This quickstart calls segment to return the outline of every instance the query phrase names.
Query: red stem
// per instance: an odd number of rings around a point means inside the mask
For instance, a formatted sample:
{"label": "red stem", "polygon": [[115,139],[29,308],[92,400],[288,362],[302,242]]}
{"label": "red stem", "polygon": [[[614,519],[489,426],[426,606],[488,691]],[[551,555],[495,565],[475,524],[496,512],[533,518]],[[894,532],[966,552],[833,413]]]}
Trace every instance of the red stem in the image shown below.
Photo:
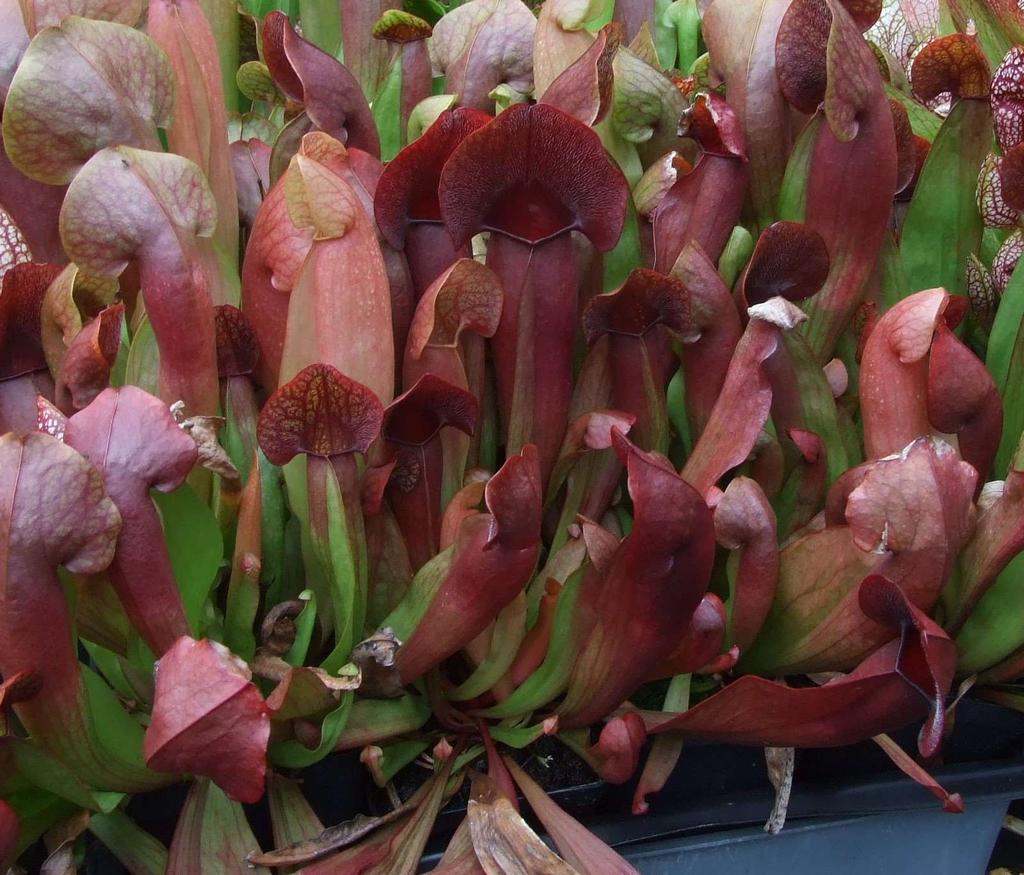
{"label": "red stem", "polygon": [[[159,657],[179,638],[190,633],[179,589],[173,573],[171,563],[158,513],[148,495],[138,493],[138,483],[122,484],[108,477],[108,492],[121,512],[122,526],[114,559],[109,568],[109,578],[130,620],[151,650]],[[134,487],[125,490],[124,485]]]}
{"label": "red stem", "polygon": [[[412,568],[417,570],[438,552],[442,515],[441,498],[443,455],[440,433],[426,444],[418,447],[392,445],[399,453],[399,467],[411,461],[418,470],[418,476],[410,488],[403,488],[402,484],[393,481],[389,487],[388,494],[391,506],[403,534]],[[455,429],[446,429],[449,434]]]}
{"label": "red stem", "polygon": [[406,234],[405,251],[412,280],[415,299],[417,303],[430,284],[459,258],[471,256],[470,245],[455,248],[445,226],[439,222],[415,222],[409,225]]}
{"label": "red stem", "polygon": [[190,262],[180,248],[168,257],[148,258],[144,255],[140,260],[140,280],[147,312],[160,353],[160,394],[165,403],[184,401],[188,415],[212,415],[218,412],[219,391],[213,306],[208,285],[200,267]]}
{"label": "red stem", "polygon": [[566,428],[572,388],[573,353],[578,302],[578,271],[571,234],[563,233],[536,246],[494,232],[488,247],[487,262],[501,280],[505,293],[501,322],[493,340],[499,404],[506,440],[506,455],[517,453],[527,441],[537,444],[542,480],[547,480],[555,463]]}

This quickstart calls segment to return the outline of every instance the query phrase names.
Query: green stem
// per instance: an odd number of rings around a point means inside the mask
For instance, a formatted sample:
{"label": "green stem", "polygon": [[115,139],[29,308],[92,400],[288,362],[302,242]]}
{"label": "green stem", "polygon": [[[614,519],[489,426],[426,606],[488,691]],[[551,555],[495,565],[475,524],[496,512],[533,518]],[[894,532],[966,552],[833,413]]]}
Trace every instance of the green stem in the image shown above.
{"label": "green stem", "polygon": [[239,64],[240,41],[238,12],[235,4],[229,0],[200,0],[200,5],[209,22],[217,45],[221,69],[225,106],[228,112],[238,112],[239,93],[235,77]]}
{"label": "green stem", "polygon": [[299,0],[299,16],[304,38],[335,57],[339,57],[341,49],[341,27],[340,6],[338,0]]}

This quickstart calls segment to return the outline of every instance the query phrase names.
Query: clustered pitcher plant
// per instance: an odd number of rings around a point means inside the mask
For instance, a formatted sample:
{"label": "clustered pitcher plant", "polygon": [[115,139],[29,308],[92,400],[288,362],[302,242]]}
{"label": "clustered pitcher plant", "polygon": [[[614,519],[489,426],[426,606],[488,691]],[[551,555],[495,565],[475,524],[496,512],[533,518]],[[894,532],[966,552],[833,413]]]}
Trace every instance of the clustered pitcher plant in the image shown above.
{"label": "clustered pitcher plant", "polygon": [[[1024,88],[1024,12],[1009,0],[241,0],[0,0],[0,872],[45,847],[47,872],[76,872],[88,830],[137,875],[283,870],[319,875],[414,874],[441,807],[466,796],[466,814],[436,871],[448,875],[636,872],[547,795],[534,750],[555,740],[609,783],[635,781],[634,812],[643,815],[693,739],[763,747],[780,794],[772,828],[781,827],[794,750],[874,741],[954,812],[964,803],[928,776],[963,694],[1024,707],[1024,450]],[[393,810],[326,828],[302,792],[301,772],[337,751],[357,751],[373,782],[392,791]],[[191,781],[170,846],[144,831],[125,810],[130,796]],[[267,798],[275,847],[259,846],[242,805]],[[392,780],[410,765],[424,779],[403,798]],[[888,733],[917,724],[917,749],[902,750]],[[550,850],[519,811],[523,799],[558,851]]]}

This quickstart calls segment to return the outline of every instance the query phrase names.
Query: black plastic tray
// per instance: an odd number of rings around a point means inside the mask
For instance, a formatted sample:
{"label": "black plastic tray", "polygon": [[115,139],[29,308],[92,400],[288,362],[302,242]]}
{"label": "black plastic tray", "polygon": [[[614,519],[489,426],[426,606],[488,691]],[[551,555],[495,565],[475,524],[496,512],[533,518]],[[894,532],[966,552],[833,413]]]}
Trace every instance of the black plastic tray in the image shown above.
{"label": "black plastic tray", "polygon": [[[678,767],[663,791],[649,797],[650,811],[640,818],[629,813],[634,783],[617,787],[590,785],[551,795],[646,875],[689,873],[748,873],[791,875],[796,872],[825,871],[837,875],[861,875],[868,872],[930,873],[984,873],[1009,803],[1024,798],[1024,715],[969,699],[958,707],[956,727],[944,745],[943,762],[932,765],[929,770],[951,792],[959,792],[967,803],[964,814],[947,814],[933,795],[896,770],[878,746],[870,742],[839,749],[799,750],[787,824],[780,835],[767,835],[762,828],[774,801],[762,753],[759,749],[695,744],[685,748]],[[463,816],[457,808],[440,819],[421,872],[435,866],[448,836]],[[895,735],[908,750],[914,751],[916,726]]]}
{"label": "black plastic tray", "polygon": [[[945,814],[933,795],[898,772],[872,742],[841,749],[799,751],[787,825],[779,836],[767,836],[761,828],[774,800],[760,749],[694,744],[686,747],[679,765],[663,792],[650,796],[650,811],[640,818],[630,813],[633,784],[616,787],[593,782],[552,792],[560,804],[626,857],[645,875],[680,875],[684,873],[785,873],[826,870],[831,875],[860,875],[867,872],[927,872],[932,875],[984,872],[1009,802],[1024,798],[1024,715],[967,699],[958,706],[956,728],[943,747],[944,764],[932,765],[931,772],[951,791],[960,792],[968,805],[964,815]],[[338,823],[369,807],[374,791],[355,752],[333,756],[302,774],[305,793],[325,824]],[[185,791],[184,784],[133,798],[128,811],[142,827],[169,844]],[[457,802],[441,813],[421,871],[430,871],[465,813]],[[125,871],[99,842],[91,842],[85,869],[91,875],[120,875]],[[263,804],[246,808],[256,836],[266,844],[270,834],[268,812]],[[908,750],[913,750],[915,727],[896,735]]]}

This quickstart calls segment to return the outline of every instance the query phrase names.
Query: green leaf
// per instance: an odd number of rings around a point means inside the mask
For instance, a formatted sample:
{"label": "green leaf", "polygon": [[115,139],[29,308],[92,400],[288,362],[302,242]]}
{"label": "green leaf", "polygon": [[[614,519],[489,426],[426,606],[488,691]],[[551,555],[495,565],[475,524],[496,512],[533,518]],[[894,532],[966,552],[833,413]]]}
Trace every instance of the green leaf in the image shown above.
{"label": "green leaf", "polygon": [[603,257],[603,291],[611,291],[623,284],[632,269],[643,262],[638,220],[633,202],[630,198],[627,203],[627,214],[622,233],[615,247]]}
{"label": "green leaf", "polygon": [[557,603],[549,647],[543,663],[527,680],[502,702],[480,712],[480,716],[491,718],[504,718],[517,716],[534,711],[551,701],[566,689],[577,655],[572,634],[583,574],[588,565],[576,571],[563,586]]}
{"label": "green leaf", "polygon": [[826,124],[823,113],[817,113],[805,126],[796,141],[788,159],[779,198],[779,219],[803,223],[805,217],[808,182],[819,125]]}
{"label": "green leaf", "polygon": [[[600,137],[606,149],[622,171],[631,189],[635,188],[645,172],[641,161],[636,144],[621,136],[613,121],[610,113],[593,127]],[[631,210],[636,208],[631,197],[629,206]],[[623,234],[628,233],[625,228]]]}
{"label": "green leaf", "polygon": [[234,543],[226,546],[226,553],[232,556],[223,613],[223,642],[235,653],[248,661],[252,660],[256,650],[256,639],[254,628],[263,594],[261,554],[262,536],[262,504],[260,471],[252,470],[240,495],[240,502],[231,516],[237,518],[237,526],[228,525],[228,536]]}
{"label": "green leaf", "polygon": [[404,145],[401,107],[403,75],[402,53],[398,51],[381,86],[371,105],[372,113],[379,132],[381,149],[381,160],[385,162],[390,161]]}
{"label": "green leaf", "polygon": [[167,493],[152,490],[151,494],[161,514],[165,536],[175,578],[178,583],[189,624],[195,638],[203,637],[203,623],[206,601],[219,578],[224,558],[224,546],[218,522],[211,510],[196,494],[189,485],[185,484],[177,489]]}
{"label": "green leaf", "polygon": [[485,752],[485,747],[481,744],[474,744],[468,748],[456,758],[452,770],[457,776],[464,769],[479,759]]}
{"label": "green leaf", "polygon": [[332,752],[345,728],[355,698],[351,692],[342,693],[341,703],[323,719],[320,741],[316,748],[311,749],[292,739],[271,744],[269,751],[269,759],[276,765],[288,768],[305,768],[318,762]]}
{"label": "green leaf", "polygon": [[54,794],[38,787],[27,785],[14,790],[9,787],[10,779],[5,780],[4,799],[14,810],[18,819],[18,831],[16,856],[19,856],[39,839],[47,830],[70,817],[77,811],[78,807]]}
{"label": "green leaf", "polygon": [[125,675],[119,655],[102,646],[80,638],[80,643],[87,651],[92,661],[120,697],[131,700],[137,695]]}
{"label": "green leaf", "polygon": [[954,294],[966,295],[966,272],[969,253],[977,253],[981,242],[983,226],[976,202],[977,180],[982,163],[992,144],[991,112],[988,101],[965,99],[956,103],[938,133],[923,167],[908,210],[902,232],[900,250],[910,291],[941,287]]}
{"label": "green leaf", "polygon": [[584,27],[594,35],[609,22],[615,13],[615,7],[614,0],[591,0],[590,7],[595,13],[583,23]]}
{"label": "green leaf", "polygon": [[958,657],[958,673],[963,675],[974,674],[996,665],[1024,644],[1024,625],[1017,621],[1024,611],[1024,554],[1019,554],[1011,560],[973,610],[956,638]]}
{"label": "green leaf", "polygon": [[112,810],[124,795],[94,791],[81,783],[68,771],[62,763],[43,751],[29,740],[9,737],[4,742],[10,753],[19,775],[36,787],[72,804],[76,807],[95,811]]}
{"label": "green leaf", "polygon": [[408,639],[422,618],[444,580],[454,557],[454,546],[449,546],[422,566],[416,574],[401,602],[384,621],[381,625],[392,629],[399,640],[404,641]]}
{"label": "green leaf", "polygon": [[826,377],[804,337],[794,332],[788,332],[782,335],[785,348],[792,360],[797,379],[797,391],[803,411],[806,428],[819,436],[827,447],[828,484],[832,483],[850,467],[840,433],[835,400]]}
{"label": "green leaf", "polygon": [[670,421],[681,444],[686,458],[692,453],[694,442],[690,423],[687,415],[685,397],[685,377],[681,367],[670,381],[667,392],[667,408]]}
{"label": "green leaf", "polygon": [[[297,516],[289,515],[285,523],[284,532],[284,552],[283,575],[273,590],[269,588],[265,602],[272,605],[289,599],[298,597],[307,583],[311,583],[305,569],[306,556],[301,524]],[[322,588],[318,593],[318,599],[323,591]]]}
{"label": "green leaf", "polygon": [[[432,25],[437,23],[448,10],[444,5],[436,0],[405,0],[404,5],[405,10],[427,21]],[[450,4],[454,6],[459,4]]]}
{"label": "green leaf", "polygon": [[[277,122],[253,112],[230,116],[228,120],[228,132],[229,142],[233,143],[239,140],[257,139],[269,146],[273,145],[280,131],[280,127]],[[284,108],[275,108],[271,113],[271,117],[276,120]]]}
{"label": "green leaf", "polygon": [[890,84],[885,84],[886,93],[890,100],[898,101],[907,111],[913,133],[931,142],[935,139],[943,121],[941,117],[927,107],[915,100],[912,96]]}
{"label": "green leaf", "polygon": [[205,265],[209,268],[208,273],[212,286],[211,293],[215,301],[238,307],[241,301],[241,282],[237,254],[230,252],[219,240],[215,238],[208,241],[204,239],[199,243]]}
{"label": "green leaf", "polygon": [[207,779],[200,779],[193,784],[179,818],[170,850],[166,871],[170,875],[182,873],[205,873],[217,875],[247,871],[253,875],[269,875],[270,870],[263,867],[248,866],[243,862],[248,854],[260,850],[258,842],[253,835],[241,804],[230,799],[217,786]]}
{"label": "green leaf", "polygon": [[142,752],[144,729],[125,710],[112,689],[94,671],[82,665],[82,675],[89,702],[89,711],[97,737],[111,758],[115,758],[130,767],[145,770]]}
{"label": "green leaf", "polygon": [[281,11],[294,21],[298,16],[298,0],[243,0],[241,6],[249,14],[261,20],[272,11]]}
{"label": "green leaf", "polygon": [[[273,604],[294,597],[304,589],[312,589],[316,594],[318,603],[323,611],[327,611],[332,602],[327,573],[320,553],[314,549],[310,532],[310,520],[307,475],[308,457],[304,454],[300,454],[280,468],[283,475],[288,505],[293,516],[286,522],[281,585],[277,588],[272,587],[268,594],[267,604]],[[332,621],[324,616],[324,624],[328,625]]]}
{"label": "green leaf", "polygon": [[390,738],[420,729],[432,715],[428,700],[423,696],[407,694],[395,699],[356,699],[340,742],[344,749],[360,748],[385,738]]}
{"label": "green leaf", "polygon": [[[458,95],[440,93],[424,99],[415,106],[410,114],[407,133],[407,142],[411,143],[420,137],[426,129],[430,127],[442,112],[452,108],[458,99]],[[434,82],[444,81],[439,79]]]}
{"label": "green leaf", "polygon": [[[360,569],[366,569],[365,541],[357,536],[362,533],[350,532],[340,484],[333,468],[328,466],[326,470],[326,502],[327,508],[326,537],[311,529],[313,547],[327,573],[336,646],[320,666],[332,674],[348,661],[352,648],[362,634],[365,609],[365,580],[360,579]],[[360,562],[354,551],[360,551],[365,554]]]}
{"label": "green leaf", "polygon": [[114,364],[111,369],[109,380],[110,385],[114,387],[119,387],[126,384],[126,372],[130,343],[130,337],[126,320],[122,320],[121,331],[121,337],[117,357]]}
{"label": "green leaf", "polygon": [[660,139],[675,140],[679,119],[685,107],[685,100],[679,90],[667,76],[623,47],[616,55],[614,61],[614,99],[611,117],[617,133],[629,143],[645,143],[657,135]]}
{"label": "green leaf", "polygon": [[659,66],[664,70],[670,70],[678,67],[677,60],[678,47],[675,24],[669,20],[669,13],[674,0],[654,0],[653,38],[658,58]]}
{"label": "green leaf", "polygon": [[983,233],[982,242],[980,253],[980,261],[985,265],[991,265],[993,258],[1011,233],[1009,229],[999,229],[986,227]]}
{"label": "green leaf", "polygon": [[656,22],[662,22],[674,29],[675,47],[674,57],[671,62],[667,62],[659,35],[661,30],[656,26],[655,31],[659,57],[664,68],[676,67],[682,70],[689,70],[701,53],[701,16],[696,0],[674,0],[667,8],[662,16],[656,16]]}
{"label": "green leaf", "polygon": [[378,747],[380,754],[369,767],[375,783],[379,786],[384,786],[402,769],[414,760],[430,746],[430,742],[426,740],[414,739],[401,739]]}
{"label": "green leaf", "polygon": [[317,605],[315,594],[310,590],[306,590],[299,595],[299,599],[307,602],[294,621],[295,637],[292,645],[284,657],[285,661],[292,666],[300,666],[304,664],[315,628]]}
{"label": "green leaf", "polygon": [[239,22],[239,4],[230,0],[201,0],[201,6],[210,24],[219,57],[225,108],[229,113],[238,111],[239,95],[234,75],[239,65],[241,36]]}
{"label": "green leaf", "polygon": [[615,508],[614,513],[623,537],[627,536],[632,531],[633,525],[633,517],[629,510],[621,505]]}
{"label": "green leaf", "polygon": [[1001,394],[1005,395],[1011,364],[1020,326],[1024,321],[1024,271],[1014,271],[1000,301],[989,338],[986,359],[986,365]]}
{"label": "green leaf", "polygon": [[749,260],[754,250],[755,242],[750,232],[743,226],[737,225],[733,229],[719,259],[718,269],[727,288],[731,289],[739,275]]}
{"label": "green leaf", "polygon": [[494,740],[504,745],[517,749],[522,749],[536,741],[545,734],[543,723],[522,727],[502,726],[490,726],[488,730]]}
{"label": "green leaf", "polygon": [[[1013,458],[1024,431],[1024,321],[1018,327],[1009,361],[1005,382],[1001,389],[1003,400],[1004,417],[1002,434],[995,461],[995,468],[997,475],[1011,471]],[[1015,271],[1014,276],[1021,272]]]}
{"label": "green leaf", "polygon": [[153,674],[155,656],[135,630],[131,628],[126,644],[126,660],[131,667],[145,676],[151,678]]}
{"label": "green leaf", "polygon": [[160,360],[154,332],[147,316],[144,316],[131,340],[124,368],[123,383],[136,386],[154,395],[159,395],[159,380]]}
{"label": "green leaf", "polygon": [[910,290],[903,266],[903,262],[893,234],[889,233],[884,240],[879,257],[879,263],[881,270],[881,303],[884,310],[888,309],[910,294]]}
{"label": "green leaf", "polygon": [[323,825],[304,796],[299,782],[272,773],[268,775],[267,799],[270,810],[275,848],[282,848],[310,838],[323,831]]}
{"label": "green leaf", "polygon": [[261,579],[266,587],[266,603],[271,606],[287,599],[282,590],[284,582],[286,526],[287,518],[281,469],[269,462],[259,449],[259,467],[261,479]]}
{"label": "green leaf", "polygon": [[237,655],[247,661],[253,661],[256,649],[256,641],[253,628],[259,609],[260,593],[259,566],[257,562],[245,568],[237,557],[233,562],[226,600],[224,606],[223,621],[218,635],[210,635],[223,643]]}
{"label": "green leaf", "polygon": [[501,679],[511,667],[518,653],[526,632],[526,597],[520,596],[504,607],[498,614],[493,626],[493,632],[489,650],[485,658],[462,684],[447,693],[447,697],[453,701],[465,701],[483,694]]}
{"label": "green leaf", "polygon": [[168,852],[161,842],[142,829],[123,812],[118,809],[108,813],[93,815],[89,822],[89,829],[133,875],[165,875],[168,861]]}
{"label": "green leaf", "polygon": [[994,3],[990,0],[941,0],[940,9],[958,31],[966,32],[970,26],[976,31],[978,40],[991,66],[996,67],[1013,45],[1024,43],[1024,16],[1011,0],[1000,0]]}
{"label": "green leaf", "polygon": [[488,97],[495,101],[496,108],[495,113],[497,115],[514,105],[527,102],[531,98],[529,94],[518,91],[506,83],[501,83],[489,93]]}
{"label": "green leaf", "polygon": [[340,4],[331,0],[298,0],[299,18],[302,28],[302,37],[334,57],[340,58],[342,46]]}

